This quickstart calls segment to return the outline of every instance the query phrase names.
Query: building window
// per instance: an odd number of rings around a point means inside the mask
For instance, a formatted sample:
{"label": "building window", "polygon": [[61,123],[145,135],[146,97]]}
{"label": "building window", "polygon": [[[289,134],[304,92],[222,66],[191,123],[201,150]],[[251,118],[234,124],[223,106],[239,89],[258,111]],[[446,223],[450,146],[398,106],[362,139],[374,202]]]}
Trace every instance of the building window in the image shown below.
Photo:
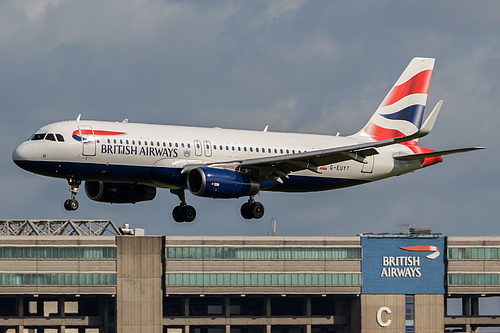
{"label": "building window", "polygon": [[0,247],[0,259],[9,259],[13,258],[18,259],[60,259],[72,258],[85,259],[116,258],[117,258],[117,249],[114,247],[22,247],[24,248],[16,247]]}
{"label": "building window", "polygon": [[340,260],[345,259],[361,259],[361,248],[249,248],[209,247],[168,247],[165,254],[166,258],[173,259],[281,259],[336,259]]}
{"label": "building window", "polygon": [[117,274],[102,274],[96,273],[90,274],[66,273],[44,274],[31,274],[9,273],[0,273],[0,285],[116,285],[117,281]]}
{"label": "building window", "polygon": [[301,273],[281,273],[277,274],[271,273],[205,273],[171,273],[166,275],[166,284],[172,286],[176,285],[207,286],[277,286],[292,285],[304,286],[319,285],[323,286],[340,285],[351,285],[358,286],[362,284],[362,276],[358,273],[345,273],[333,274],[325,273],[321,274]]}
{"label": "building window", "polygon": [[415,332],[414,327],[414,295],[405,295],[405,333],[411,333]]}

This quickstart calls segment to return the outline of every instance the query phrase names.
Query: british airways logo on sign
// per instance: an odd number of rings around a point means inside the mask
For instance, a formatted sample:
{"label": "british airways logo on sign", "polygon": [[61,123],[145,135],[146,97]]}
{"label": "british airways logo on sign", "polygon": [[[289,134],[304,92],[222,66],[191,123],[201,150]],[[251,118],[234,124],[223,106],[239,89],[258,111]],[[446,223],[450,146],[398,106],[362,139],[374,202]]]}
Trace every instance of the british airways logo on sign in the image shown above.
{"label": "british airways logo on sign", "polygon": [[362,292],[370,294],[386,293],[401,294],[439,294],[444,293],[444,262],[439,250],[444,248],[444,237],[396,236],[374,236],[362,236],[363,256],[362,266],[363,280]]}

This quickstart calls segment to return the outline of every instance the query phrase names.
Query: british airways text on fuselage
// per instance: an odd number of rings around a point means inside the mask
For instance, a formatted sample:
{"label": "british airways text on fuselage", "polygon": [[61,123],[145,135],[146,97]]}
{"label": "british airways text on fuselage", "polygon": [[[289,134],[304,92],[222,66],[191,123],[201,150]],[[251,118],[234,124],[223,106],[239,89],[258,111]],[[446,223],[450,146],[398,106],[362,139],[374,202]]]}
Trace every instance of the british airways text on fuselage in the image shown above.
{"label": "british airways text on fuselage", "polygon": [[163,157],[178,158],[178,152],[176,148],[158,147],[141,147],[130,145],[112,145],[102,144],[100,152],[103,154],[108,154],[115,155],[113,154],[123,155],[144,156]]}

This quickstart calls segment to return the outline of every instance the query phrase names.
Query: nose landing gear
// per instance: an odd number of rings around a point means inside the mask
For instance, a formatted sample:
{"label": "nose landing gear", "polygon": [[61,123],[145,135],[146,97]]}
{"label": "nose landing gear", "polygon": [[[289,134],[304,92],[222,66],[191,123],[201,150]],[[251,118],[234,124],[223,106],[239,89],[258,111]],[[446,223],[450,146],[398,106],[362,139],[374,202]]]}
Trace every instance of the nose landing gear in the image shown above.
{"label": "nose landing gear", "polygon": [[78,193],[78,189],[81,183],[81,180],[70,177],[69,179],[68,177],[68,183],[70,187],[69,191],[71,192],[71,199],[67,199],[64,203],[64,208],[68,211],[74,211],[78,209],[79,205],[78,201],[75,198]]}
{"label": "nose landing gear", "polygon": [[179,198],[181,202],[180,205],[175,207],[172,212],[172,216],[175,221],[179,223],[184,222],[192,222],[196,217],[196,211],[194,207],[186,204],[185,200],[185,196],[184,189],[177,189],[175,190],[171,190],[171,193],[176,194]]}
{"label": "nose landing gear", "polygon": [[258,202],[255,201],[253,197],[250,197],[248,201],[241,206],[240,212],[243,218],[248,219],[259,219],[263,217],[264,213],[264,207],[262,203]]}

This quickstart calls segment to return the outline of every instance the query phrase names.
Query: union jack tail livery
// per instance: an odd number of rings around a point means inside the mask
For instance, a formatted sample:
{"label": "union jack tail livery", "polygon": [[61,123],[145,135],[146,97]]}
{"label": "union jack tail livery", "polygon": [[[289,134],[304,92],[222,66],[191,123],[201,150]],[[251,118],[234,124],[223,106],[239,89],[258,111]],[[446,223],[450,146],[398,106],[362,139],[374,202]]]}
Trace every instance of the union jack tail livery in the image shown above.
{"label": "union jack tail livery", "polygon": [[406,68],[364,128],[355,135],[370,140],[379,141],[407,136],[417,132],[421,126],[435,59],[431,58],[414,58]]}

